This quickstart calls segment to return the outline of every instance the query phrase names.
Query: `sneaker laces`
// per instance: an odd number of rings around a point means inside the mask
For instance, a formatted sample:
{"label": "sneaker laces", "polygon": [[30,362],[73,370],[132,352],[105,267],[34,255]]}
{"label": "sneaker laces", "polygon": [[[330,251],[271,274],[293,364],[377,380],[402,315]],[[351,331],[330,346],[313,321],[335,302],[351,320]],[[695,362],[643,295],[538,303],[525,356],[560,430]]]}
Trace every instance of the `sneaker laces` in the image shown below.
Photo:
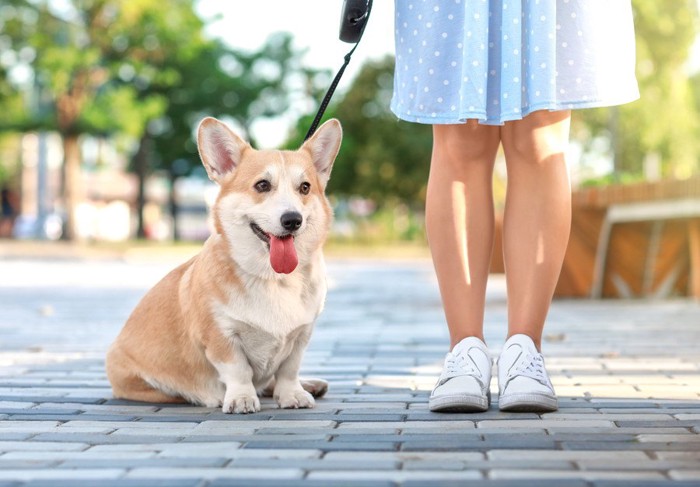
{"label": "sneaker laces", "polygon": [[466,359],[466,354],[453,354],[452,352],[448,352],[445,359],[444,367],[437,385],[441,385],[454,377],[467,376],[473,377],[481,384],[483,384],[482,375],[481,373],[471,360]]}
{"label": "sneaker laces", "polygon": [[510,369],[508,376],[508,380],[520,376],[528,377],[546,386],[551,388],[548,376],[545,368],[543,356],[540,354],[534,354],[527,352],[520,355],[518,362]]}

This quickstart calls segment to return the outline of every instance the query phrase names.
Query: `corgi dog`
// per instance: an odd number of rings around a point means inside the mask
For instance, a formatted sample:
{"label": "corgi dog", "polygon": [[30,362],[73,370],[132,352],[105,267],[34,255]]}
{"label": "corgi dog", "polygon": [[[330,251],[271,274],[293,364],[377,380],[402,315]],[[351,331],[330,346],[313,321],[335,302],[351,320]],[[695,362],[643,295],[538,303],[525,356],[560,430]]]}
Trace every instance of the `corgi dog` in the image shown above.
{"label": "corgi dog", "polygon": [[211,211],[214,230],[197,255],[172,271],[148,292],[134,310],[106,355],[106,370],[115,398],[158,403],[187,402],[208,407],[221,407],[224,413],[251,413],[261,411],[259,395],[271,394],[281,408],[311,408],[327,388],[327,382],[320,380],[299,380],[300,365],[315,322],[324,305],[326,290],[325,268],[322,247],[331,225],[332,211],[324,192],[342,140],[341,124],[335,119],[327,121],[296,151],[274,150],[256,150],[221,122],[208,117],[199,124],[197,137],[199,153],[209,177],[221,187]]}

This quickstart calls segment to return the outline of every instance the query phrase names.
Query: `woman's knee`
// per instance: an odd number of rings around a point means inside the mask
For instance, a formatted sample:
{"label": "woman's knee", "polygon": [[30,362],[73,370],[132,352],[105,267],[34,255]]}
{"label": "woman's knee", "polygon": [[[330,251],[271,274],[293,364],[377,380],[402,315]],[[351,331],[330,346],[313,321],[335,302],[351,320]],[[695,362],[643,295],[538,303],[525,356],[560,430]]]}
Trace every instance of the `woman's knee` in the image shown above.
{"label": "woman's knee", "polygon": [[512,160],[521,160],[537,162],[545,161],[556,155],[563,155],[566,151],[568,145],[569,133],[570,111],[537,111],[520,120],[508,122],[503,126],[501,137],[507,161]]}
{"label": "woman's knee", "polygon": [[433,152],[435,156],[462,164],[467,164],[473,162],[490,162],[494,160],[500,142],[499,127],[478,124],[475,120],[469,120],[466,124],[433,125],[433,137],[434,143]]}

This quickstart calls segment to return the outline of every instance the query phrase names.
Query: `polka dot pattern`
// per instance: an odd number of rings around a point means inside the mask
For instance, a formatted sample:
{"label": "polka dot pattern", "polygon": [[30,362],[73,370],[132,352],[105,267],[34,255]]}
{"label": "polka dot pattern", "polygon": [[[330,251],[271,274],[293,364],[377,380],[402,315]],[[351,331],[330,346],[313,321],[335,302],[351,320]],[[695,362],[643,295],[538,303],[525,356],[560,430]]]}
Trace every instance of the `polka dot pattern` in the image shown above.
{"label": "polka dot pattern", "polygon": [[427,124],[460,123],[470,119],[493,125],[519,119],[536,110],[556,110],[619,105],[640,97],[634,71],[635,54],[634,33],[630,0],[608,2],[584,0],[395,0],[395,26],[396,64],[391,109],[400,119]]}

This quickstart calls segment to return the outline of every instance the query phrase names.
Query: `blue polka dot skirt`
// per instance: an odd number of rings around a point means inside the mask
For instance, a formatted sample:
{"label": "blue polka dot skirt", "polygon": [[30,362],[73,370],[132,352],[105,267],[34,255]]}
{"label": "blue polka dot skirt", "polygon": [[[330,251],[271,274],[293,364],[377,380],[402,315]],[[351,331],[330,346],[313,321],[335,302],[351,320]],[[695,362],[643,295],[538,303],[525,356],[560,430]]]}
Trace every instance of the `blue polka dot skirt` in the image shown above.
{"label": "blue polka dot skirt", "polygon": [[476,118],[482,123],[496,125],[519,119],[536,110],[560,110],[619,105],[638,99],[639,93],[635,73],[635,41],[630,0],[395,0],[395,30],[396,60],[393,96],[390,109],[401,119],[425,124],[453,124]]}

